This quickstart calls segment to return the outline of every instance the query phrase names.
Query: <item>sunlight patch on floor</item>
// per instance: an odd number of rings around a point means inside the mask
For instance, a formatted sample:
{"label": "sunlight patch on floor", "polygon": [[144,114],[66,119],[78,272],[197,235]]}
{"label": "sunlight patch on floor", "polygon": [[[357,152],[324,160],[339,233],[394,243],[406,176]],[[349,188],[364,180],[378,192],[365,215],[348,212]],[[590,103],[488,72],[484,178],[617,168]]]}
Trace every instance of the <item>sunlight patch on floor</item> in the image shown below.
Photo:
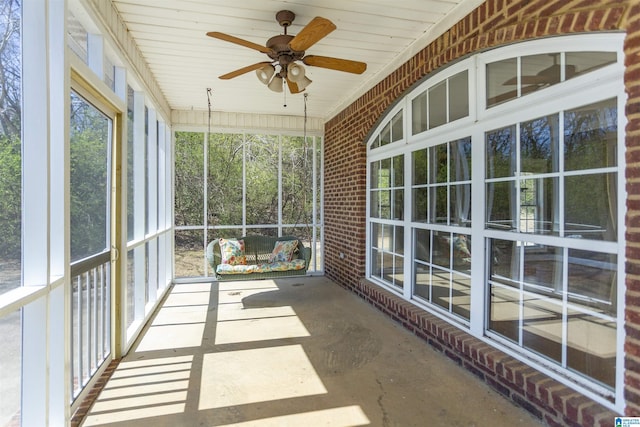
{"label": "sunlight patch on floor", "polygon": [[199,410],[218,408],[328,393],[303,349],[299,344],[285,346],[204,354],[201,383],[209,385],[201,390]]}
{"label": "sunlight patch on floor", "polygon": [[132,362],[122,362],[102,391],[98,400],[94,404],[90,414],[85,420],[82,426],[95,426],[108,423],[113,423],[180,413],[184,412],[186,403],[189,380],[192,366],[192,356],[181,356],[181,357],[144,360]]}
{"label": "sunlight patch on floor", "polygon": [[217,427],[283,427],[316,426],[330,426],[334,427],[363,426],[368,425],[371,423],[362,410],[360,406],[351,406],[321,410],[261,419],[238,423],[222,425]]}

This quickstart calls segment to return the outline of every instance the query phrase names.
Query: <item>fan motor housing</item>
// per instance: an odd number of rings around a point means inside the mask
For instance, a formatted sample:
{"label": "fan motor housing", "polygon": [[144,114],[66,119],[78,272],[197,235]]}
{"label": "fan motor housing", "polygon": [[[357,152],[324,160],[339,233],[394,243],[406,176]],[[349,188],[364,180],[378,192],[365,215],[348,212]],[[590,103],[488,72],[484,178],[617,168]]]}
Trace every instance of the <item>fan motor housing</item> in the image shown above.
{"label": "fan motor housing", "polygon": [[278,61],[281,65],[285,65],[291,62],[302,59],[304,55],[305,51],[294,51],[289,47],[289,43],[294,37],[293,35],[279,35],[272,37],[267,41],[266,46],[272,51],[267,55],[275,61]]}

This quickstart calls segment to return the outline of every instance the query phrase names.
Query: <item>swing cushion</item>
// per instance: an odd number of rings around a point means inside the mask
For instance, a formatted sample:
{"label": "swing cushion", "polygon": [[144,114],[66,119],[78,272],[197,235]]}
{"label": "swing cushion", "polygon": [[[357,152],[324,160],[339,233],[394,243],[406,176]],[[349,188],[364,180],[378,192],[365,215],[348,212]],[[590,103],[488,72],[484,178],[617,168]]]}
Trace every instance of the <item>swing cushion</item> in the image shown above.
{"label": "swing cushion", "polygon": [[[293,276],[306,274],[311,258],[311,250],[305,247],[300,239],[290,236],[276,237],[252,235],[238,238],[220,238],[212,241],[207,245],[206,256],[218,281],[231,280],[253,280]],[[244,254],[238,251],[242,247]]]}

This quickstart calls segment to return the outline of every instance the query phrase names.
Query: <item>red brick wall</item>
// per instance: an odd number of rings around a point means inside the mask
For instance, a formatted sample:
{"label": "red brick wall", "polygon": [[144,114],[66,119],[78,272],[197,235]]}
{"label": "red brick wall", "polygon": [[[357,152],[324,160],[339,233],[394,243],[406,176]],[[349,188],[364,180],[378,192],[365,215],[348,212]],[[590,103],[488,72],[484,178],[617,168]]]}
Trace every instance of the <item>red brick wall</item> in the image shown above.
{"label": "red brick wall", "polygon": [[628,31],[625,43],[626,67],[625,82],[629,98],[626,109],[628,121],[626,142],[628,209],[627,217],[626,304],[626,391],[627,415],[640,415],[640,0],[488,0],[401,66],[347,108],[327,122],[325,126],[325,203],[324,208],[325,230],[325,271],[327,276],[346,287],[357,290],[365,273],[366,167],[366,148],[364,143],[376,122],[385,114],[386,110],[416,82],[433,70],[467,55],[504,44],[547,36],[603,31]]}

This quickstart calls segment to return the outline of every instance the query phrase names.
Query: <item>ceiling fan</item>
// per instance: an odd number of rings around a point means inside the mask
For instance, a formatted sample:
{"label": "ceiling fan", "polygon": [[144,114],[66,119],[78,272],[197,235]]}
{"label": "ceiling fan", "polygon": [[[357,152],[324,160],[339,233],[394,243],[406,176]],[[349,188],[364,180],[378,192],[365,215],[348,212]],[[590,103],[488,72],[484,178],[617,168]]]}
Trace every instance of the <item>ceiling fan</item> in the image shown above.
{"label": "ceiling fan", "polygon": [[[312,82],[305,74],[304,68],[298,63],[299,61],[306,65],[346,72],[360,74],[366,70],[366,63],[338,58],[305,54],[306,50],[337,28],[330,20],[320,17],[315,17],[296,35],[287,35],[287,29],[295,18],[295,13],[283,9],[276,14],[276,20],[284,29],[284,33],[270,38],[265,46],[219,32],[207,32],[208,36],[250,48],[266,54],[271,60],[249,65],[223,75],[219,76],[220,79],[230,79],[255,70],[260,81],[276,92],[282,92],[284,82],[286,82],[290,92],[294,94],[301,92]],[[280,67],[276,73],[276,66]]]}

